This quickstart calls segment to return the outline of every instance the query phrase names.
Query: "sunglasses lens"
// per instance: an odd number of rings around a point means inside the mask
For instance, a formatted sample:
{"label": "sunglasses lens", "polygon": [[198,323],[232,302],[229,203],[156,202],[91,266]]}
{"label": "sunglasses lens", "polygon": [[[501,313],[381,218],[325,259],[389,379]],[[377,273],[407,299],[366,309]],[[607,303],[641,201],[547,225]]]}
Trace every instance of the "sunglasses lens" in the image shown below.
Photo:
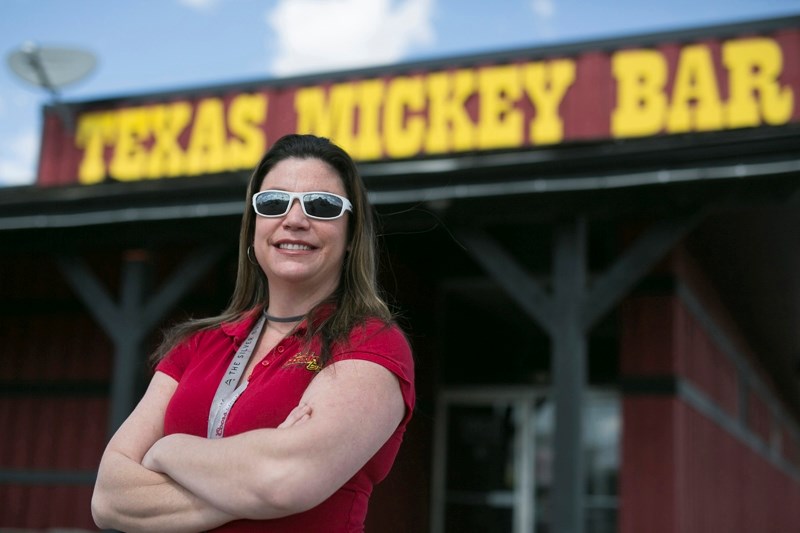
{"label": "sunglasses lens", "polygon": [[255,207],[257,213],[263,216],[279,216],[285,214],[288,210],[287,208],[289,204],[290,198],[288,194],[277,191],[267,191],[259,194],[256,198]]}
{"label": "sunglasses lens", "polygon": [[334,195],[322,193],[308,193],[303,195],[303,204],[305,211],[309,216],[326,219],[339,217],[343,210],[343,203],[341,199]]}

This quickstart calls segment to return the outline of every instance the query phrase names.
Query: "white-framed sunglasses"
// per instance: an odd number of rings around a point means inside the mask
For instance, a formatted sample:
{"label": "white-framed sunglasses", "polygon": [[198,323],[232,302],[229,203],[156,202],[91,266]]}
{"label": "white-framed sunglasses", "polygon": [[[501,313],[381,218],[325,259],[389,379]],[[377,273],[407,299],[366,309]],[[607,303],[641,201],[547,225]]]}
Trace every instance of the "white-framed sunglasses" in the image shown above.
{"label": "white-framed sunglasses", "polygon": [[282,217],[288,213],[295,199],[299,200],[304,214],[310,218],[322,220],[331,220],[341,217],[345,211],[353,211],[353,206],[347,198],[328,192],[301,192],[297,193],[278,190],[266,190],[254,194],[252,198],[252,204],[256,214],[263,217]]}

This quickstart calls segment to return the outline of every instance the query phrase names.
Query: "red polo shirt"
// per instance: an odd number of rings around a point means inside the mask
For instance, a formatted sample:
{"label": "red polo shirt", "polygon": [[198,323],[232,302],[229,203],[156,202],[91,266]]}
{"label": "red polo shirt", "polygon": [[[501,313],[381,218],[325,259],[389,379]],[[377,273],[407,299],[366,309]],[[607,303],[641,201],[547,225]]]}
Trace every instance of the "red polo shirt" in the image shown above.
{"label": "red polo shirt", "polygon": [[[412,355],[404,334],[394,325],[387,326],[377,320],[369,320],[364,326],[355,328],[351,334],[348,346],[334,346],[332,362],[353,359],[372,361],[388,369],[398,378],[407,412],[396,431],[363,468],[328,499],[313,509],[280,519],[257,521],[241,520],[232,522],[214,530],[222,532],[286,532],[311,531],[344,532],[363,531],[369,497],[373,486],[386,477],[396,457],[405,429],[413,411],[415,399]],[[156,369],[178,380],[178,386],[166,410],[164,424],[164,434],[180,433],[206,437],[209,411],[215,392],[236,351],[254,324],[257,312],[240,321],[197,333],[177,347],[160,362]],[[318,369],[315,365],[318,349],[304,349],[305,322],[294,333],[283,340],[264,356],[253,372],[247,388],[232,407],[225,424],[225,435],[229,436],[255,429],[277,427],[297,404]],[[326,453],[323,444],[319,453]]]}

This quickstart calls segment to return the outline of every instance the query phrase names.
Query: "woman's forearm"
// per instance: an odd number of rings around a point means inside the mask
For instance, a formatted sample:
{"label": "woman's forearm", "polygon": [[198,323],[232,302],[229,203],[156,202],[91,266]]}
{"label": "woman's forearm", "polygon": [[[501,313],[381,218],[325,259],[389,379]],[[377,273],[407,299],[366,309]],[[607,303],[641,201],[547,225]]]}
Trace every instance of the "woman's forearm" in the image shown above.
{"label": "woman's forearm", "polygon": [[164,474],[151,471],[122,454],[112,453],[106,456],[101,464],[92,501],[92,511],[95,521],[100,528],[132,532],[138,531],[187,533],[203,531],[231,521],[235,518],[214,507],[174,481]]}
{"label": "woman's forearm", "polygon": [[[143,464],[165,474],[200,498],[209,501],[211,505],[228,513],[242,518],[259,519],[279,518],[303,510],[284,498],[291,490],[288,470],[293,461],[280,452],[283,448],[281,430],[263,429],[229,438],[212,440],[186,435],[171,435],[158,441],[144,459]],[[302,476],[295,468],[295,475]]]}
{"label": "woman's forearm", "polygon": [[145,455],[142,464],[151,470],[164,473],[197,496],[223,511],[238,517],[254,519],[270,519],[304,511],[324,501],[347,482],[387,441],[400,423],[405,408],[397,378],[387,369],[367,361],[349,360],[339,362],[321,371],[305,391],[299,413],[307,410],[297,423],[274,429],[259,429],[219,439],[208,439],[189,435],[173,434],[158,440]]}
{"label": "woman's forearm", "polygon": [[[275,429],[264,429],[234,438],[210,439],[178,434],[162,438],[151,447],[142,460],[142,465],[150,470],[163,473],[204,501],[208,501],[214,507],[239,518],[264,519],[281,517],[303,510],[293,502],[286,499],[289,487],[277,477],[292,463],[285,461],[286,435],[282,430],[301,427],[311,419],[311,408],[303,402],[292,410],[284,421]],[[254,445],[253,436],[259,445]]]}

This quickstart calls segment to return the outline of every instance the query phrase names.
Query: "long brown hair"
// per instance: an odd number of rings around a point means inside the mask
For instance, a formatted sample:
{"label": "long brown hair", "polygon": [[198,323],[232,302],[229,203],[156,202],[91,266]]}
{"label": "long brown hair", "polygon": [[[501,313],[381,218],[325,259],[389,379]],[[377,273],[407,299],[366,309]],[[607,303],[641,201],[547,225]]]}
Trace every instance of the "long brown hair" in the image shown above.
{"label": "long brown hair", "polygon": [[378,261],[377,244],[372,211],[364,184],[352,159],[345,151],[328,139],[311,135],[290,134],[279,139],[262,158],[249,179],[246,196],[246,202],[240,231],[237,276],[234,291],[227,308],[215,317],[190,320],[175,326],[166,332],[164,339],[153,355],[153,361],[157,362],[189,335],[197,331],[217,327],[223,323],[236,321],[252,310],[267,307],[269,300],[267,278],[259,265],[251,263],[247,255],[254,238],[255,216],[250,200],[253,194],[259,190],[265,176],[279,162],[289,158],[318,159],[327,163],[339,174],[353,209],[348,218],[349,251],[346,253],[338,287],[327,299],[308,312],[306,343],[317,337],[321,340],[322,351],[320,363],[324,365],[330,359],[332,343],[345,341],[354,327],[373,317],[388,323],[392,320],[392,314],[381,293],[377,280]]}

